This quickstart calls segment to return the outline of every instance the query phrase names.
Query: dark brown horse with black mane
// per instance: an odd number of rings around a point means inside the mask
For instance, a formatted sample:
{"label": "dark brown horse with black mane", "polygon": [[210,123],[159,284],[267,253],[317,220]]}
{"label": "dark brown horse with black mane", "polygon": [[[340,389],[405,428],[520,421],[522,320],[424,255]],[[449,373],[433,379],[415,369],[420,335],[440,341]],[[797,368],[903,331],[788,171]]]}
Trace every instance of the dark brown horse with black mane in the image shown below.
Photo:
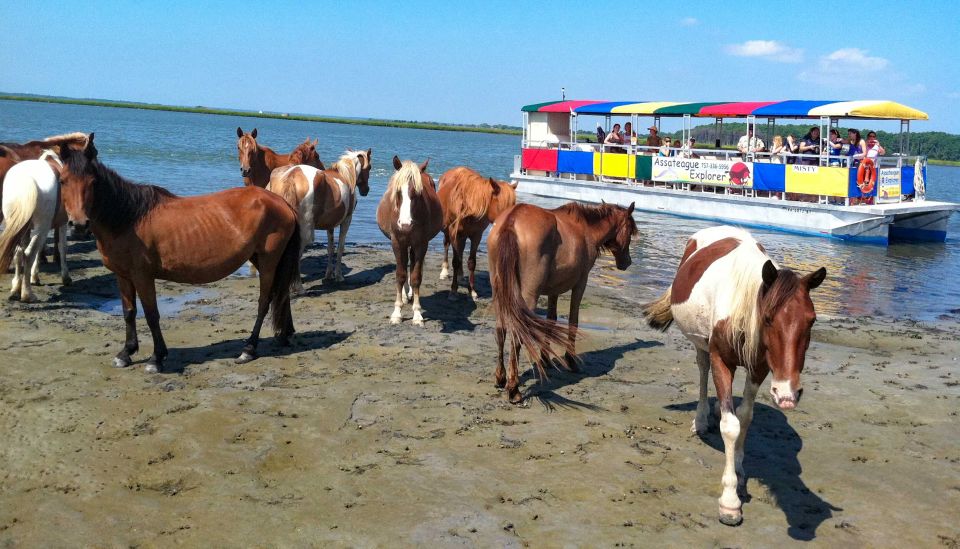
{"label": "dark brown horse with black mane", "polygon": [[[498,387],[506,387],[509,400],[517,404],[523,399],[518,389],[519,379],[517,367],[521,346],[526,349],[540,376],[546,376],[545,365],[556,358],[570,370],[578,370],[575,343],[581,301],[593,266],[603,248],[614,254],[617,269],[624,270],[632,263],[629,250],[630,243],[637,230],[633,217],[634,203],[625,208],[609,204],[593,206],[570,203],[561,207],[550,210],[527,204],[520,204],[499,215],[488,238],[493,304],[496,315],[496,334],[498,354],[495,382]],[[566,335],[557,321],[557,303],[559,295],[571,291],[571,297],[568,329]],[[505,375],[503,352],[507,334],[513,336],[509,375]],[[536,316],[534,309],[540,295],[548,296],[547,319]],[[566,351],[562,359],[554,347],[561,347]]]}
{"label": "dark brown horse with black mane", "polygon": [[160,329],[155,286],[155,279],[194,284],[210,283],[230,275],[246,261],[250,261],[260,270],[260,286],[257,315],[253,330],[237,362],[247,362],[255,358],[261,325],[268,310],[272,308],[275,333],[280,344],[287,344],[294,330],[290,306],[289,288],[298,272],[299,232],[296,212],[277,195],[256,187],[235,188],[211,194],[189,197],[179,197],[160,187],[129,182],[98,161],[92,133],[83,151],[60,147],[64,165],[61,176],[63,198],[69,218],[75,224],[92,228],[105,266],[117,275],[126,326],[126,343],[114,360],[115,367],[126,367],[132,363],[130,356],[139,349],[135,323],[137,295],[141,301],[154,344],[154,354],[148,359],[145,372],[161,372],[167,349]]}
{"label": "dark brown horse with black mane", "polygon": [[270,148],[256,143],[257,129],[255,128],[249,133],[244,133],[241,127],[237,127],[237,134],[238,139],[237,144],[241,175],[244,180],[244,184],[265,188],[269,182],[273,170],[279,167],[295,164],[302,164],[312,166],[321,170],[325,169],[324,165],[320,160],[316,148],[317,140],[312,141],[308,138],[300,144],[289,154],[280,154],[275,152]]}

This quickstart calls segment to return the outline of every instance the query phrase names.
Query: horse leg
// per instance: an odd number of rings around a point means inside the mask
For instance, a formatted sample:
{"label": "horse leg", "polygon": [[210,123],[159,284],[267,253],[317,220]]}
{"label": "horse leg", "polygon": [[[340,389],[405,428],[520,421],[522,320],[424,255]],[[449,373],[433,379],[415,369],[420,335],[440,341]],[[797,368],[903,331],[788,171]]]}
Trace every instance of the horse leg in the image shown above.
{"label": "horse leg", "polygon": [[[412,302],[412,290],[410,282],[410,277],[408,276],[405,283],[402,294],[402,299],[404,304]],[[408,254],[407,271],[408,275],[412,272],[413,259],[412,252],[412,247],[407,249]]]}
{"label": "horse leg", "polygon": [[56,228],[56,236],[59,262],[60,264],[62,285],[66,286],[71,284],[72,280],[69,274],[66,258],[66,250],[67,246],[66,239],[66,233],[65,226]]}
{"label": "horse leg", "polygon": [[[159,322],[159,312],[157,304],[155,284],[153,279],[146,279],[134,282],[137,296],[139,295],[144,311],[144,315],[152,335],[154,347],[153,355],[148,359],[144,369],[145,373],[158,373],[163,371],[163,362],[167,356],[168,352],[161,330]],[[261,273],[261,282],[263,279],[263,273]]]}
{"label": "horse leg", "polygon": [[422,273],[423,265],[427,249],[427,243],[424,243],[413,249],[412,266],[410,279],[410,283],[413,293],[413,325],[423,326],[423,320],[422,311],[420,303],[420,286],[422,279]]}
{"label": "horse leg", "polygon": [[325,281],[332,279],[334,270],[334,232],[332,228],[327,231],[328,239],[328,257],[326,269],[324,277]]}
{"label": "horse leg", "polygon": [[447,298],[451,301],[456,300],[460,281],[463,276],[463,250],[465,246],[466,237],[462,236],[457,236],[459,237],[451,242],[453,249],[453,275],[451,281],[451,288]]}
{"label": "horse leg", "polygon": [[521,347],[519,339],[514,334],[512,341],[510,352],[510,362],[506,386],[507,395],[510,402],[514,404],[519,404],[522,400],[522,395],[518,389],[519,381],[518,366]]}
{"label": "horse leg", "polygon": [[[557,308],[559,295],[547,295],[548,303],[546,317],[548,320],[557,321]],[[540,359],[541,364],[545,369],[550,363],[546,351],[542,351]]]}
{"label": "horse leg", "polygon": [[744,384],[743,397],[739,406],[736,411],[741,430],[736,442],[735,451],[735,469],[738,479],[738,492],[745,494],[747,478],[743,467],[744,449],[746,435],[752,421],[755,398],[762,380],[756,381],[752,375],[746,375]]}
{"label": "horse leg", "polygon": [[120,290],[126,333],[126,339],[123,349],[118,353],[114,359],[114,366],[118,368],[129,367],[132,363],[131,355],[136,353],[139,349],[135,320],[137,311],[136,306],[136,292],[134,284],[131,280],[118,276],[118,285]]}
{"label": "horse leg", "polygon": [[586,286],[586,279],[580,282],[572,289],[571,296],[570,309],[568,321],[568,349],[565,353],[564,362],[568,370],[572,372],[580,372],[578,360],[575,356],[575,344],[579,321],[579,310]]}
{"label": "horse leg", "polygon": [[736,460],[736,445],[741,432],[740,422],[734,410],[732,394],[732,385],[734,374],[733,368],[724,363],[717,350],[711,344],[710,359],[717,396],[721,410],[720,431],[724,443],[725,463],[723,474],[721,479],[722,493],[719,499],[719,519],[721,523],[731,526],[738,526],[742,521],[742,504],[737,492],[738,481],[735,464]]}
{"label": "horse leg", "polygon": [[700,387],[699,398],[696,412],[696,416],[691,426],[691,431],[696,434],[702,436],[707,433],[709,426],[709,419],[710,411],[708,401],[708,378],[710,371],[710,357],[709,352],[697,349],[697,364],[699,368],[700,376]]}
{"label": "horse leg", "polygon": [[476,291],[475,282],[475,275],[477,251],[479,241],[482,237],[482,233],[479,235],[470,236],[470,253],[468,261],[469,278],[468,283],[471,297],[475,302],[479,297]]}
{"label": "horse leg", "polygon": [[9,296],[9,300],[15,300],[19,297],[23,280],[24,246],[24,242],[22,241],[14,245],[16,246],[13,260],[14,274],[11,284],[11,291]]}
{"label": "horse leg", "polygon": [[448,261],[450,242],[449,235],[445,229],[443,232],[444,239],[443,240],[444,256],[442,264],[441,272],[439,278],[441,280],[445,280],[449,277],[448,266]]}
{"label": "horse leg", "polygon": [[405,301],[403,296],[404,292],[404,288],[407,280],[407,272],[409,249],[405,244],[401,244],[394,241],[393,246],[397,263],[396,274],[396,292],[395,307],[393,312],[390,317],[391,324],[399,324],[402,319],[402,315],[401,308]]}
{"label": "horse leg", "polygon": [[498,325],[495,329],[497,346],[497,366],[495,372],[495,386],[498,388],[503,388],[506,383],[506,375],[503,356],[506,333],[504,328]]}
{"label": "horse leg", "polygon": [[272,286],[276,272],[276,265],[273,269],[265,268],[260,268],[260,285],[256,319],[250,337],[246,340],[241,354],[234,362],[238,364],[243,364],[256,359],[261,328],[265,317],[269,309],[270,303],[270,290]]}
{"label": "horse leg", "polygon": [[340,227],[336,260],[335,272],[334,276],[338,282],[345,281],[341,271],[342,261],[346,237],[352,218],[352,213],[341,223]]}
{"label": "horse leg", "polygon": [[36,300],[32,290],[31,284],[35,284],[39,285],[39,256],[45,243],[44,238],[49,229],[48,227],[46,232],[34,231],[30,237],[29,243],[24,251],[23,258],[23,275],[21,281],[21,301],[25,303],[33,302]]}

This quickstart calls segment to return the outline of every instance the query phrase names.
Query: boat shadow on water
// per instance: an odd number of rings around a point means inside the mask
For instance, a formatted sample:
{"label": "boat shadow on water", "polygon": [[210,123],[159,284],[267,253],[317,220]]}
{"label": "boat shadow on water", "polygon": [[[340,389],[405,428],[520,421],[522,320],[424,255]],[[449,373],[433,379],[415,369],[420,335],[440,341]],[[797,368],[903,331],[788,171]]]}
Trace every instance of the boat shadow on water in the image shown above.
{"label": "boat shadow on water", "polygon": [[[798,456],[803,446],[801,437],[790,425],[785,414],[778,409],[758,402],[754,408],[754,415],[745,444],[744,467],[748,478],[754,478],[765,486],[773,503],[783,511],[788,525],[787,533],[792,539],[807,541],[815,539],[817,530],[822,523],[833,517],[833,512],[844,510],[824,500],[806,485],[801,477],[802,469]],[[723,457],[724,443],[714,422],[708,433],[700,438]],[[696,413],[697,401],[665,406],[668,410]],[[747,505],[754,498],[748,493],[740,498]],[[715,398],[710,398],[710,409],[714,410]],[[745,514],[750,512],[745,506]]]}

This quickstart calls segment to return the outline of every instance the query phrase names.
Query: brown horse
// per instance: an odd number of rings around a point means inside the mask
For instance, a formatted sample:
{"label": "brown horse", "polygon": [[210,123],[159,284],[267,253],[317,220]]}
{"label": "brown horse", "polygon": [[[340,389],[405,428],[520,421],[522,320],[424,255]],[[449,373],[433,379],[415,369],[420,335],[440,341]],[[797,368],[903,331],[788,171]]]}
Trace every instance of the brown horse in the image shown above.
{"label": "brown horse", "polygon": [[[301,245],[300,256],[307,245],[314,241],[314,229],[326,229],[328,236],[328,259],[325,279],[335,278],[342,282],[341,266],[345,240],[357,202],[356,192],[365,197],[369,191],[369,174],[371,167],[372,149],[364,151],[346,151],[328,171],[301,164],[275,169],[272,174],[267,189],[283,197],[300,214]],[[333,234],[336,227],[340,228],[339,241],[335,263]],[[298,291],[302,290],[302,284],[299,279],[294,283]],[[298,152],[290,157],[296,159]]]}
{"label": "brown horse", "polygon": [[485,230],[502,212],[516,203],[516,185],[484,177],[472,169],[465,167],[458,167],[447,171],[440,177],[438,193],[444,213],[444,258],[440,276],[441,280],[448,278],[448,256],[449,246],[453,244],[454,256],[453,261],[454,271],[449,299],[455,300],[458,289],[458,284],[463,275],[463,256],[466,240],[470,239],[470,253],[468,261],[469,277],[468,288],[471,296],[475,301],[478,296],[475,289],[475,276],[477,248]]}
{"label": "brown horse", "polygon": [[114,360],[115,367],[126,367],[132,363],[130,355],[137,352],[139,347],[136,331],[136,296],[140,297],[146,319],[153,337],[154,351],[145,368],[148,373],[161,371],[168,351],[160,329],[155,286],[156,279],[195,284],[209,283],[226,277],[248,260],[258,267],[261,276],[257,315],[253,330],[237,362],[247,362],[255,358],[260,329],[268,309],[273,309],[273,325],[278,341],[285,345],[294,331],[290,306],[289,287],[298,271],[299,231],[296,212],[277,195],[255,187],[235,188],[211,194],[181,198],[160,187],[129,182],[98,161],[92,133],[83,152],[60,147],[64,167],[61,174],[63,198],[69,217],[74,224],[91,227],[106,267],[117,274],[126,326],[126,343]]}
{"label": "brown horse", "polygon": [[[732,227],[712,227],[698,232],[690,237],[671,287],[656,301],[645,306],[644,315],[652,327],[665,331],[674,320],[696,349],[700,376],[699,402],[692,429],[696,434],[704,435],[708,427],[707,380],[711,367],[721,416],[720,429],[725,448],[726,463],[722,478],[722,494],[719,500],[720,522],[737,526],[742,520],[741,502],[736,492],[747,483],[743,463],[745,438],[752,419],[754,400],[760,385],[772,370],[771,396],[780,409],[794,409],[802,396],[800,377],[816,314],[809,293],[820,285],[826,276],[824,267],[802,278],[789,269],[778,269],[758,242],[748,232]],[[732,385],[736,366],[743,366],[747,371],[741,405],[734,409]]]}
{"label": "brown horse", "polygon": [[[432,177],[427,172],[428,160],[419,166],[411,161],[402,161],[395,155],[392,161],[396,171],[391,178],[377,211],[377,222],[384,235],[390,239],[397,263],[395,308],[390,317],[391,323],[401,323],[401,306],[406,303],[412,292],[413,306],[413,324],[423,326],[423,320],[419,297],[423,264],[429,241],[442,230],[443,214],[439,199],[436,193]],[[409,268],[409,284],[407,281]]]}
{"label": "brown horse", "polygon": [[[560,359],[553,345],[562,346],[566,352],[561,362],[570,370],[577,371],[575,345],[580,305],[591,270],[602,248],[614,254],[617,269],[624,270],[632,264],[628,245],[638,230],[633,217],[634,203],[626,208],[608,204],[593,206],[570,203],[561,207],[550,210],[527,204],[516,205],[499,216],[488,238],[493,304],[497,316],[496,333],[498,357],[495,379],[497,387],[506,387],[509,400],[515,404],[523,400],[518,388],[519,381],[517,368],[521,345],[526,349],[540,376],[546,375],[544,366],[553,359]],[[556,323],[558,296],[569,291],[571,295],[568,331],[565,338],[560,325]],[[505,377],[503,350],[507,333],[513,336],[509,376]],[[548,295],[548,310],[546,320],[536,316],[534,309],[540,295]]]}
{"label": "brown horse", "polygon": [[[309,165],[319,169],[324,169],[324,164],[320,161],[316,148],[317,141],[312,141],[308,138],[294,149],[290,154],[278,154],[268,147],[259,145],[256,140],[257,132],[256,127],[248,134],[243,132],[242,128],[238,127],[237,132],[238,139],[237,144],[241,175],[246,186],[252,185],[263,188],[269,183],[272,171],[276,168],[296,163]],[[295,159],[290,158],[295,155]]]}

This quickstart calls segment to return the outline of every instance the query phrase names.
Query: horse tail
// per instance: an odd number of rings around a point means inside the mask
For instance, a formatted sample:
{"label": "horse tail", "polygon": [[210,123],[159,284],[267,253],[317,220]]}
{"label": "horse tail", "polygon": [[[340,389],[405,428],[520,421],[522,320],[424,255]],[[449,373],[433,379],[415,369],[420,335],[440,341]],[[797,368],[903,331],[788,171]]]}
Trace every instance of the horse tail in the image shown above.
{"label": "horse tail", "polygon": [[495,263],[496,267],[492,281],[493,297],[493,306],[499,323],[507,332],[512,334],[526,350],[538,373],[542,378],[547,376],[540,359],[545,355],[548,359],[561,358],[554,346],[562,347],[568,353],[576,358],[574,346],[568,339],[566,330],[557,322],[537,316],[525,303],[521,291],[519,276],[519,262],[520,252],[512,215],[508,216],[498,234],[497,257],[491,258]]}
{"label": "horse tail", "polygon": [[[38,199],[38,188],[33,180],[28,180],[24,183],[16,186],[9,185],[7,189],[7,198],[6,202],[10,204],[10,210],[5,217],[5,227],[0,236],[0,273],[5,273],[11,264],[16,247],[31,229],[31,221],[37,207]],[[7,177],[4,181],[10,181],[11,177]]]}
{"label": "horse tail", "polygon": [[673,322],[671,297],[672,293],[672,287],[666,290],[657,300],[643,305],[642,310],[642,315],[651,327],[664,333]]}
{"label": "horse tail", "polygon": [[274,331],[276,336],[284,339],[292,335],[294,331],[290,306],[290,286],[299,275],[300,235],[299,222],[295,222],[293,231],[282,253],[280,261],[275,270],[273,282],[270,292],[270,297]]}

